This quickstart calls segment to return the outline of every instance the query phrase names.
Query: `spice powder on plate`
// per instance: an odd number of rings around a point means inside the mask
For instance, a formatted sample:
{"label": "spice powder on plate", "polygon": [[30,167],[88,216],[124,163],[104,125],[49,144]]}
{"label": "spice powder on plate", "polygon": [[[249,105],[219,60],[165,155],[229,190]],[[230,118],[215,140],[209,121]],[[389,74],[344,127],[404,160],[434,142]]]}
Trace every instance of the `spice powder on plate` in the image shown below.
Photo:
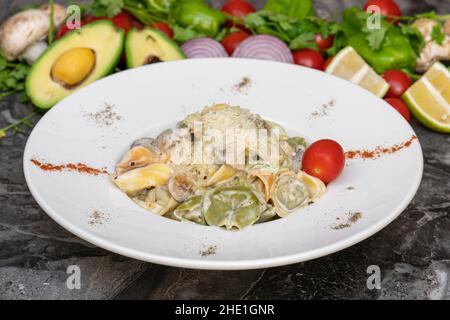
{"label": "spice powder on plate", "polygon": [[114,110],[114,106],[109,104],[105,104],[105,107],[101,110],[94,113],[86,113],[84,114],[87,119],[93,122],[99,126],[112,126],[117,121],[119,121],[123,119],[123,117],[115,112]]}
{"label": "spice powder on plate", "polygon": [[44,171],[51,172],[64,172],[62,171],[71,172],[77,172],[83,174],[98,176],[99,175],[107,175],[109,174],[105,167],[100,169],[87,166],[89,165],[81,163],[54,164],[47,162],[43,162],[35,158],[30,160],[33,164],[39,168]]}
{"label": "spice powder on plate", "polygon": [[402,143],[394,145],[390,147],[383,147],[379,146],[372,150],[351,150],[346,152],[345,155],[347,159],[355,159],[359,158],[366,159],[375,159],[387,154],[393,154],[412,145],[415,140],[417,140],[417,136],[413,135],[410,139]]}

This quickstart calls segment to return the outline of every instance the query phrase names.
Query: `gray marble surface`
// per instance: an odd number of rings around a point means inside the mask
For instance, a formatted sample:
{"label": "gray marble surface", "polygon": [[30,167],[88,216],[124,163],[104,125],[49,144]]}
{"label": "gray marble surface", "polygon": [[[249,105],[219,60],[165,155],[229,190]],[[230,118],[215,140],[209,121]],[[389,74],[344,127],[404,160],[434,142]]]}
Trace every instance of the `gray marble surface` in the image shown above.
{"label": "gray marble surface", "polygon": [[[24,179],[22,168],[22,154],[30,131],[0,140],[0,298],[7,299],[235,299],[450,299],[450,136],[429,131],[413,120],[413,125],[423,146],[425,159],[425,172],[419,192],[409,206],[398,219],[376,235],[350,248],[332,255],[304,263],[263,270],[231,272],[187,270],[146,263],[119,256],[98,248],[78,238],[61,228],[42,211],[31,196]],[[0,102],[0,128],[25,115],[31,110],[31,106],[20,104],[15,97]],[[450,13],[450,0],[397,0],[405,12],[419,12],[435,8],[439,12]],[[361,5],[364,1],[340,0],[316,1],[319,14],[326,16],[334,15],[344,7],[354,4]],[[82,286],[80,290],[69,290],[66,285],[66,267],[76,264],[82,269]],[[381,290],[369,290],[366,286],[368,265],[379,265],[382,272]],[[25,3],[38,1],[22,0],[0,0],[0,20]],[[223,1],[213,1],[217,6]]]}

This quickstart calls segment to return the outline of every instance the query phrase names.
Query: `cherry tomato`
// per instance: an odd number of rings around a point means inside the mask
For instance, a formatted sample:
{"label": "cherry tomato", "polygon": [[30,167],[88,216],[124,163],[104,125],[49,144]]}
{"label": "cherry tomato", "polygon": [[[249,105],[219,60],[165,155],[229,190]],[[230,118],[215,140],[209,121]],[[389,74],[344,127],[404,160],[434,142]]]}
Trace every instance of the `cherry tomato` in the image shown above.
{"label": "cherry tomato", "polygon": [[[104,20],[107,18],[95,17],[91,15],[87,15],[81,20],[80,25],[81,27],[92,22],[100,20]],[[56,34],[56,39],[58,39],[63,36],[67,33],[71,31],[73,31],[73,29],[68,29],[70,28],[66,25],[68,24],[63,24]]]}
{"label": "cherry tomato", "polygon": [[332,62],[334,58],[334,56],[330,57],[328,57],[325,61],[323,65],[323,70],[326,70],[327,68]]}
{"label": "cherry tomato", "polygon": [[[131,28],[135,27],[140,29],[143,26],[127,12],[121,12],[115,16],[111,18],[103,17],[96,17],[91,15],[87,15],[82,19],[81,24],[80,22],[81,27],[90,23],[101,20],[109,20],[113,22],[115,26],[122,29],[127,33]],[[55,38],[60,38],[68,32],[73,31],[68,28],[65,23],[59,30]]]}
{"label": "cherry tomato", "polygon": [[294,62],[295,64],[320,70],[323,70],[324,60],[324,59],[320,53],[314,50],[310,49],[303,49],[301,50],[295,51],[293,54],[294,58]]}
{"label": "cherry tomato", "polygon": [[131,23],[132,23],[132,27],[138,29],[138,30],[142,30],[144,27],[144,25],[142,23],[135,19],[133,19]]}
{"label": "cherry tomato", "polygon": [[81,24],[81,25],[85,25],[90,23],[93,22],[101,20],[106,20],[109,18],[105,17],[98,17],[91,15],[87,15],[82,19]]}
{"label": "cherry tomato", "polygon": [[173,38],[173,31],[169,25],[163,22],[155,22],[151,24],[150,27],[157,29],[166,34],[169,38]]}
{"label": "cherry tomato", "polygon": [[229,55],[231,56],[234,51],[239,44],[251,35],[247,34],[249,33],[241,32],[234,32],[229,34],[222,40],[222,44],[226,50]]}
{"label": "cherry tomato", "polygon": [[230,0],[222,7],[222,11],[229,14],[229,15],[242,19],[247,15],[256,11],[252,4],[246,1],[242,0]]}
{"label": "cherry tomato", "polygon": [[329,35],[328,37],[324,38],[323,37],[321,34],[317,34],[315,37],[315,42],[317,46],[321,52],[324,51],[329,48],[333,45],[334,37],[333,35]]}
{"label": "cherry tomato", "polygon": [[390,87],[389,91],[386,95],[386,98],[400,98],[408,88],[412,85],[412,81],[409,76],[405,73],[399,70],[391,70],[384,73],[383,78],[389,83]]}
{"label": "cherry tomato", "polygon": [[127,32],[133,27],[132,22],[133,19],[131,15],[126,12],[120,12],[120,13],[113,17],[111,20],[114,24],[116,26],[119,28],[123,29],[126,33]]}
{"label": "cherry tomato", "polygon": [[364,11],[368,11],[366,10],[371,6],[377,6],[380,8],[381,14],[385,15],[386,16],[392,16],[396,17],[398,16],[402,16],[402,14],[401,10],[394,0],[369,0],[363,7]]}
{"label": "cherry tomato", "polygon": [[327,184],[336,179],[343,171],[345,164],[345,157],[343,149],[335,140],[324,139],[315,142],[307,148],[303,156],[302,163],[303,170],[307,173],[321,180]]}
{"label": "cherry tomato", "polygon": [[395,109],[396,109],[409,123],[411,119],[411,115],[409,110],[406,104],[401,100],[397,98],[386,98],[385,101],[387,102]]}
{"label": "cherry tomato", "polygon": [[61,26],[56,35],[56,39],[59,39],[60,38],[70,31],[71,31],[67,25],[68,24],[65,24]]}

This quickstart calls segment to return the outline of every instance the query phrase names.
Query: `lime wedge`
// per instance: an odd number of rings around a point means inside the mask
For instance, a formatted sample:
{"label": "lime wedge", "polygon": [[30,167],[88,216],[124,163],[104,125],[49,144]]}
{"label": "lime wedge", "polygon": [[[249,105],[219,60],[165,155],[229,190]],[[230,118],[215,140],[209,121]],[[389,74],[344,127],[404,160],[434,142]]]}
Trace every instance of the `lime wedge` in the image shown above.
{"label": "lime wedge", "polygon": [[406,91],[402,98],[407,103],[415,117],[425,126],[437,132],[450,133],[450,71],[442,64],[437,62],[425,73],[423,77]]}
{"label": "lime wedge", "polygon": [[324,72],[331,74],[349,81],[362,87],[371,92],[380,98],[384,97],[389,89],[389,84],[371,68],[357,52],[351,47],[346,47],[337,54],[331,63]]}

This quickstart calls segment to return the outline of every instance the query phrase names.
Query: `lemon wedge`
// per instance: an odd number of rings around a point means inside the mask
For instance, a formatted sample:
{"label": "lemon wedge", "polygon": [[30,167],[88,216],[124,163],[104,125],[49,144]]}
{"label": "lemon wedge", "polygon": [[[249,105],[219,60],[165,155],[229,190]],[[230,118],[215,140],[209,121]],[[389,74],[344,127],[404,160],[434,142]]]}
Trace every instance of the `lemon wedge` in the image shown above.
{"label": "lemon wedge", "polygon": [[423,77],[407,90],[403,96],[403,100],[407,103],[415,117],[424,125],[429,128],[438,132],[450,133],[450,71],[442,64],[437,61],[423,76]]}
{"label": "lemon wedge", "polygon": [[331,74],[349,81],[364,88],[381,98],[384,97],[389,89],[389,84],[371,68],[359,54],[351,47],[346,47],[337,54],[325,71],[326,73]]}

